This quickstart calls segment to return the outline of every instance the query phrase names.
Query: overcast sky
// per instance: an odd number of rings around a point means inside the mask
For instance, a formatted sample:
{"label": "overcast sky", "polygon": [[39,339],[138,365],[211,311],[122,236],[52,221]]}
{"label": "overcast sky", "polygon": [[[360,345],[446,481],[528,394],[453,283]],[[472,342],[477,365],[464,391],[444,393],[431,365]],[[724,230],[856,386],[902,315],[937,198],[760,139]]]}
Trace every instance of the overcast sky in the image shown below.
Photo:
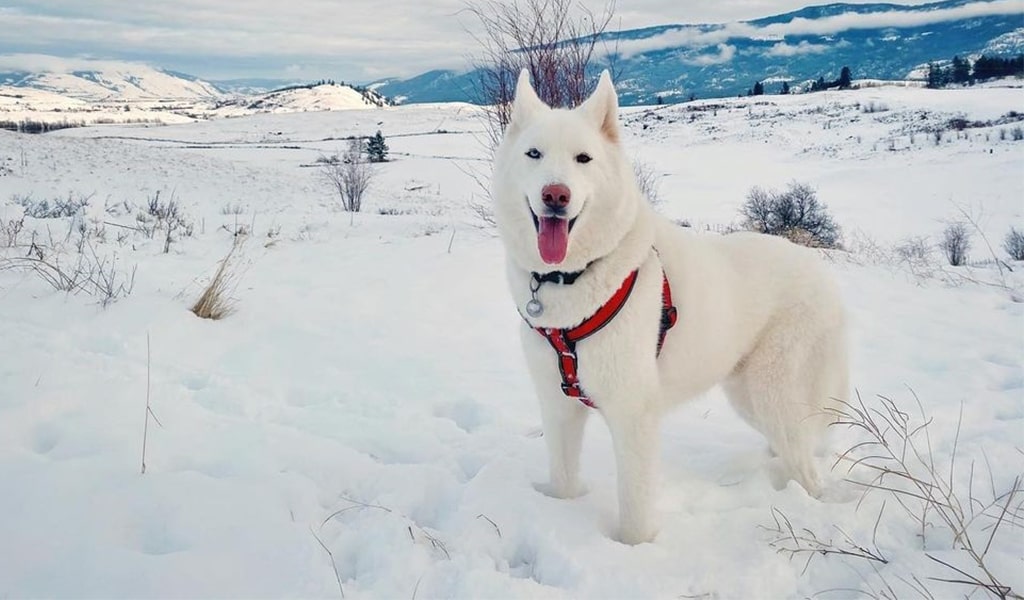
{"label": "overcast sky", "polygon": [[[475,49],[470,33],[476,23],[464,10],[463,0],[0,0],[0,55],[35,54],[144,62],[210,79],[257,77],[366,81],[387,76],[411,76],[433,68],[459,68],[467,58]],[[677,23],[726,23],[778,14],[813,4],[813,0],[617,0],[614,30]],[[604,2],[587,0],[583,4],[600,11]],[[872,0],[845,0],[853,4]]]}

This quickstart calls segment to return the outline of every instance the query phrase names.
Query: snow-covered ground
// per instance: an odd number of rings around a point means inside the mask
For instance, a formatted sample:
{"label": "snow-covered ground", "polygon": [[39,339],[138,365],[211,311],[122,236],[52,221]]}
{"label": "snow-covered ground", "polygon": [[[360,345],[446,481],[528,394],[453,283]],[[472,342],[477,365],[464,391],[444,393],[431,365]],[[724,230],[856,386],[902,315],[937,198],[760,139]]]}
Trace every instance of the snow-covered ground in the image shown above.
{"label": "snow-covered ground", "polygon": [[[932,560],[928,554],[976,574],[932,512],[924,531],[883,491],[866,496],[836,468],[821,501],[782,481],[762,439],[735,416],[717,390],[679,410],[662,427],[661,532],[654,543],[629,548],[611,539],[616,507],[611,439],[598,419],[591,420],[583,454],[589,494],[570,501],[550,499],[533,488],[547,476],[539,416],[517,343],[518,317],[504,287],[502,245],[476,215],[487,173],[485,135],[475,108],[459,105],[419,105],[375,110],[254,116],[160,127],[102,126],[29,137],[0,131],[0,223],[8,224],[41,200],[90,198],[80,218],[27,219],[16,243],[0,228],[0,250],[6,258],[34,253],[33,241],[64,266],[75,265],[84,226],[83,254],[135,273],[133,292],[103,309],[91,295],[58,293],[30,271],[0,268],[0,597],[341,597],[351,598],[518,597],[782,598],[811,596],[853,597],[892,586],[898,597],[912,596],[915,576],[938,597],[961,595],[970,589],[927,578],[961,578]],[[659,209],[710,236],[739,222],[737,210],[751,187],[780,188],[795,180],[812,185],[840,223],[851,251],[830,253],[852,317],[853,382],[869,407],[883,394],[919,421],[927,413],[931,447],[943,474],[955,453],[957,486],[965,490],[972,465],[977,499],[1003,491],[1024,471],[1024,312],[1021,262],[1001,275],[977,231],[969,268],[942,267],[939,255],[903,265],[892,248],[908,238],[927,236],[932,245],[947,222],[969,212],[1002,260],[1001,241],[1011,225],[1024,226],[1024,141],[1013,141],[1023,98],[1019,89],[930,90],[873,88],[850,92],[718,101],[623,111],[627,145],[658,177]],[[378,166],[362,212],[350,221],[317,173],[316,158],[344,150],[346,137],[379,131],[386,135],[393,161]],[[789,557],[772,546],[773,509],[826,538],[876,544],[888,564],[841,556]],[[199,320],[188,310],[241,228],[251,231],[233,258],[234,312],[222,321]],[[156,194],[177,200],[194,233],[169,245],[139,233],[136,217]],[[993,571],[1019,594],[1024,589],[1022,532],[1004,523],[986,558]],[[956,118],[996,124],[944,132],[938,142],[931,130]],[[837,454],[863,438],[837,429],[825,471]],[[147,395],[151,406],[144,475],[140,473]]]}

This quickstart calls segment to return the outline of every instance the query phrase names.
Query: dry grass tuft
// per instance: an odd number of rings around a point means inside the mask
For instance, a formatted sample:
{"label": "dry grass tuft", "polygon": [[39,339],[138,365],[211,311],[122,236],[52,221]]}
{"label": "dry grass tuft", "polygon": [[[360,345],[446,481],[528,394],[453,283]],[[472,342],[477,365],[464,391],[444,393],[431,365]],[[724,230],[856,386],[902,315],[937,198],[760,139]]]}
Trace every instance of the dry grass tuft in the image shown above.
{"label": "dry grass tuft", "polygon": [[234,272],[234,266],[233,259],[244,242],[244,236],[237,236],[229,252],[220,262],[214,276],[190,310],[197,316],[204,319],[221,320],[234,312],[235,303],[229,294],[237,282]]}

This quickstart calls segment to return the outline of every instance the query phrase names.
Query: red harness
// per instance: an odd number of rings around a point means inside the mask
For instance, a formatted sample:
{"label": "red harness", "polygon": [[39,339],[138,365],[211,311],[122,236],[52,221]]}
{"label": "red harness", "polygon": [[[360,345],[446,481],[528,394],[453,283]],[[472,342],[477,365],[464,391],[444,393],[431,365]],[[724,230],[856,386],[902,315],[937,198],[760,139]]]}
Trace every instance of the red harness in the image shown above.
{"label": "red harness", "polygon": [[[577,326],[569,329],[551,328],[535,328],[550,344],[558,354],[559,369],[562,377],[561,389],[566,396],[577,399],[588,407],[596,408],[595,404],[584,392],[580,384],[578,374],[578,358],[576,352],[576,344],[600,330],[610,322],[626,303],[635,285],[639,270],[634,270],[627,277],[613,296],[590,317]],[[677,319],[677,310],[672,304],[671,291],[667,276],[663,273],[662,300],[662,310],[657,348],[657,354],[659,355],[668,332],[675,324]]]}

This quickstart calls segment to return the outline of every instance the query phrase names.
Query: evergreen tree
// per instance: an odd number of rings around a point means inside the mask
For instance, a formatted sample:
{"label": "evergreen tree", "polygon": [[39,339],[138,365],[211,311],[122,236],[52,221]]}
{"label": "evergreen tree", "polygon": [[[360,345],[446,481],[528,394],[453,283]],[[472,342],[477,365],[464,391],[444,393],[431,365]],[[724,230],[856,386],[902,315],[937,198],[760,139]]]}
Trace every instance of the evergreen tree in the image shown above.
{"label": "evergreen tree", "polygon": [[961,84],[969,82],[970,77],[970,65],[967,61],[962,59],[958,56],[954,56],[952,63],[952,72],[951,76],[952,82]]}
{"label": "evergreen tree", "polygon": [[936,89],[945,85],[946,81],[946,76],[943,68],[934,63],[930,63],[928,68],[927,83],[928,88]]}
{"label": "evergreen tree", "polygon": [[850,69],[846,66],[842,67],[840,76],[837,82],[836,82],[839,89],[849,89],[852,84],[852,78]]}
{"label": "evergreen tree", "polygon": [[370,162],[378,163],[387,161],[388,147],[380,130],[378,130],[375,135],[369,138],[366,145],[366,152]]}
{"label": "evergreen tree", "polygon": [[762,82],[758,81],[754,85],[752,92],[752,95],[757,96],[764,94],[764,86]]}
{"label": "evergreen tree", "polygon": [[784,81],[782,84],[780,94],[785,95],[791,94],[790,93],[790,87],[788,83]]}
{"label": "evergreen tree", "polygon": [[974,64],[974,79],[981,80],[1019,75],[1024,74],[1024,53],[1014,58],[1008,58],[1004,59],[996,57],[984,56],[980,57]]}

